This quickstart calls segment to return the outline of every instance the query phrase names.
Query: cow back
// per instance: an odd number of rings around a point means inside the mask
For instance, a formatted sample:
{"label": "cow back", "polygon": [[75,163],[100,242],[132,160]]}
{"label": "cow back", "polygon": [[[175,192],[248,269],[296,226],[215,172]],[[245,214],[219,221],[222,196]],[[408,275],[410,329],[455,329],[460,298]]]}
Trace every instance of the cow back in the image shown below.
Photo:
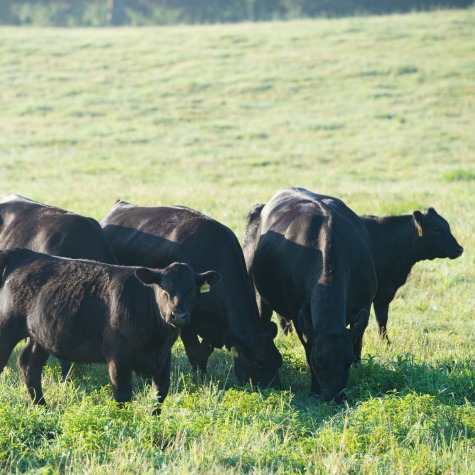
{"label": "cow back", "polygon": [[0,248],[5,249],[18,248],[26,248],[43,253],[65,257],[90,259],[112,264],[117,262],[99,224],[96,220],[27,199],[17,195],[7,195],[0,198]]}
{"label": "cow back", "polygon": [[309,302],[316,301],[317,311],[325,310],[325,305],[333,306],[342,319],[339,324],[346,323],[347,316],[370,304],[376,288],[376,277],[371,252],[371,242],[367,229],[355,213],[340,200],[328,196],[315,194],[303,189],[291,188],[279,191],[262,210],[260,232],[253,261],[254,277],[259,293],[282,315],[295,320],[304,301]]}

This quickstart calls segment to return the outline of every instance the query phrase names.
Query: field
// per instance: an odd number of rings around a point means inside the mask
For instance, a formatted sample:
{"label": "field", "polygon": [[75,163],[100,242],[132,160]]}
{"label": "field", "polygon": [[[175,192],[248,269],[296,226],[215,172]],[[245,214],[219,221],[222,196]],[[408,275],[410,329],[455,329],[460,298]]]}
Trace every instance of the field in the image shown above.
{"label": "field", "polygon": [[171,393],[158,420],[149,415],[153,397],[149,386],[136,376],[133,401],[125,410],[114,405],[105,366],[79,366],[70,380],[61,384],[59,364],[51,360],[43,373],[47,410],[32,407],[16,363],[17,347],[0,379],[0,473],[34,472],[39,473],[353,473],[475,473],[475,216],[475,13],[473,9],[396,16],[212,26],[129,29],[56,29],[0,28],[0,192],[14,193],[100,219],[118,198],[144,205],[183,204],[201,211],[230,226],[241,240],[247,212],[254,203],[267,201],[278,187],[299,186],[341,198],[359,214],[407,214],[433,205],[448,220],[465,251],[461,259],[426,261],[416,265],[406,286],[400,290],[390,308],[389,329],[392,346],[381,344],[373,316],[365,336],[362,364],[352,369],[347,404],[322,403],[308,396],[310,381],[302,348],[296,337],[279,334],[276,341],[285,361],[281,373],[284,391],[256,390],[235,383],[231,354],[219,349],[212,355],[206,381],[192,374],[181,343],[174,348]]}

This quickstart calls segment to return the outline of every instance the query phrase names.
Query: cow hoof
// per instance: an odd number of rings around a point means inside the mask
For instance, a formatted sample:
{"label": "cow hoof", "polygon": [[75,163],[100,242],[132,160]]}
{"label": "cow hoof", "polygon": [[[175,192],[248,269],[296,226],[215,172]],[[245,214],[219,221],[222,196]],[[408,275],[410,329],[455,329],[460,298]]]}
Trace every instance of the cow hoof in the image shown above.
{"label": "cow hoof", "polygon": [[156,417],[160,416],[162,411],[160,406],[155,406],[151,412],[151,415]]}

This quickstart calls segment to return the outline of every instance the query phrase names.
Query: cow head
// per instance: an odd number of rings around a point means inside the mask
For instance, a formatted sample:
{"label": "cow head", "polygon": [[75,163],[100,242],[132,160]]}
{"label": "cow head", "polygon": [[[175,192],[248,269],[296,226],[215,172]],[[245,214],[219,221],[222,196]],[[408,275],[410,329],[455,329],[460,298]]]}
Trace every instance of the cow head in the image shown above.
{"label": "cow head", "polygon": [[202,273],[195,273],[187,264],[179,263],[174,263],[161,270],[153,270],[146,268],[140,268],[135,271],[136,277],[145,284],[157,286],[156,291],[158,295],[157,302],[163,320],[172,326],[179,327],[189,323],[190,319],[190,315],[194,308],[195,304],[200,292],[209,291],[210,287],[219,281],[221,275],[214,271],[210,271]]}
{"label": "cow head", "polygon": [[362,336],[368,323],[369,313],[367,309],[361,309],[356,316],[354,324],[350,329],[323,331],[315,335],[312,344],[310,365],[321,387],[321,394],[324,401],[334,400],[338,403],[342,402],[344,395],[344,391],[348,384],[350,368],[352,364],[356,359],[353,346],[354,340]]}
{"label": "cow head", "polygon": [[264,327],[261,332],[251,338],[238,338],[234,336],[227,336],[225,339],[225,345],[234,354],[234,368],[236,376],[240,384],[245,384],[249,382],[254,386],[265,387],[271,387],[279,390],[281,386],[278,370],[282,365],[282,357],[275,345],[273,340],[277,334],[277,327],[274,322],[269,322]]}
{"label": "cow head", "polygon": [[451,233],[449,224],[445,219],[436,212],[434,208],[429,208],[427,212],[423,213],[419,211],[414,211],[413,216],[414,224],[418,233],[418,237],[415,242],[415,247],[422,259],[447,258],[454,259],[460,257],[463,252],[463,247],[459,245],[455,238]]}

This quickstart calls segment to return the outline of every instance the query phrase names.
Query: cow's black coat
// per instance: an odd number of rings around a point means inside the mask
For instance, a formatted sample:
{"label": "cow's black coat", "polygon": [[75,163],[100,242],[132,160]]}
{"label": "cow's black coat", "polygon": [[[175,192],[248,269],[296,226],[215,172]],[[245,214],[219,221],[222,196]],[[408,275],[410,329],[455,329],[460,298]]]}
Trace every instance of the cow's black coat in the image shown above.
{"label": "cow's black coat", "polygon": [[0,249],[26,248],[47,254],[79,259],[89,259],[111,264],[118,264],[99,223],[92,218],[86,217],[57,208],[39,203],[17,195],[2,195],[0,199]]}
{"label": "cow's black coat", "polygon": [[[197,271],[211,267],[222,275],[221,281],[212,292],[204,293],[195,307],[190,324],[182,330],[181,335],[188,357],[193,368],[205,371],[208,359],[214,348],[219,348],[225,345],[235,353],[234,368],[238,379],[242,384],[250,378],[255,385],[280,387],[278,369],[282,363],[282,358],[273,341],[278,328],[271,322],[264,326],[260,320],[253,290],[247,275],[241,247],[233,232],[222,224],[192,209],[177,206],[165,207],[142,207],[123,202],[117,202],[108,215],[101,220],[104,231],[119,262],[126,265],[142,265],[150,267],[163,267],[174,261],[186,262]],[[200,343],[197,335],[203,337]]]}
{"label": "cow's black coat", "polygon": [[[88,259],[111,264],[117,264],[117,261],[104,234],[100,225],[96,220],[28,199],[18,195],[2,195],[0,199],[0,249],[26,248],[51,255],[81,259]],[[67,361],[61,361],[62,376],[65,380],[71,366]]]}
{"label": "cow's black coat", "polygon": [[378,280],[378,287],[373,305],[381,336],[389,342],[387,331],[388,310],[398,288],[404,284],[413,266],[421,260],[440,258],[447,258],[454,259],[462,256],[463,250],[451,233],[449,223],[433,209],[429,208],[425,214],[417,210],[411,215],[381,217],[369,216],[361,216],[370,234],[373,245],[373,254]]}
{"label": "cow's black coat", "polygon": [[[163,402],[169,390],[170,376],[171,347],[178,335],[178,327],[187,323],[201,287],[205,281],[212,285],[220,276],[213,271],[197,275],[187,264],[175,263],[162,270],[116,266],[84,260],[77,260],[55,257],[25,249],[0,250],[0,373],[4,368],[13,349],[20,340],[30,337],[18,359],[31,399],[38,404],[45,404],[41,386],[41,372],[49,353],[72,362],[93,363],[107,362],[115,400],[120,403],[130,401],[132,392],[131,371],[151,373],[159,404]],[[158,405],[154,412],[158,414],[160,410]]]}
{"label": "cow's black coat", "polygon": [[249,271],[258,292],[258,302],[263,320],[270,320],[273,309],[283,318],[292,321],[305,349],[307,358],[312,374],[312,392],[323,396],[324,400],[341,399],[343,391],[347,385],[351,363],[361,355],[362,337],[368,321],[370,304],[376,291],[376,275],[370,249],[371,245],[369,233],[361,220],[340,200],[298,188],[289,188],[278,191],[267,204],[254,207],[249,214],[244,243],[244,251]]}

